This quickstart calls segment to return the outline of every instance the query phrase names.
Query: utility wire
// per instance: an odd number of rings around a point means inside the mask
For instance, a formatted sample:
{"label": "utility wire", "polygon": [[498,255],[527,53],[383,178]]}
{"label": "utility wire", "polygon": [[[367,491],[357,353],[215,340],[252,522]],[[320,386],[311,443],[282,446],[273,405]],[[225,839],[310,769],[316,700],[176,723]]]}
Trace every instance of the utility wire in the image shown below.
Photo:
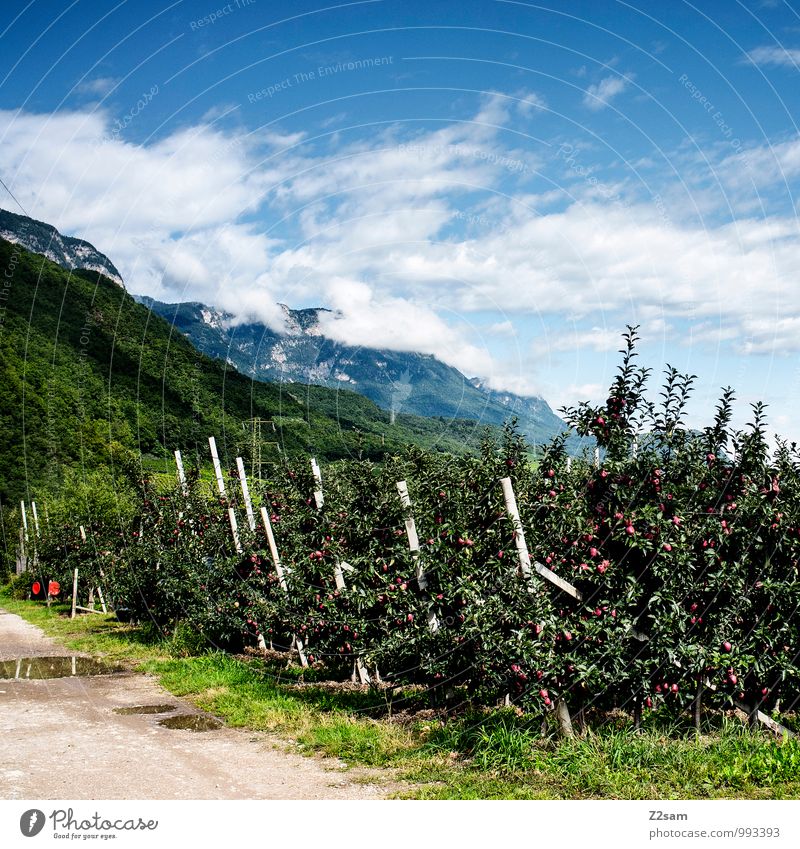
{"label": "utility wire", "polygon": [[0,184],[6,191],[25,215],[27,217],[31,217],[10,189],[3,180],[4,179],[0,178]]}

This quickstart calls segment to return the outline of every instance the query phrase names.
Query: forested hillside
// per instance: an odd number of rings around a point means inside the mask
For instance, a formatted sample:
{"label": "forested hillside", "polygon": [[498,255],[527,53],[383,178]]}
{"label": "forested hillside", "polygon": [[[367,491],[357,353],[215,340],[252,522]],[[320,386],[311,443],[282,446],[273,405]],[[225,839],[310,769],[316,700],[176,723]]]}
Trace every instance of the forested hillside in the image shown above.
{"label": "forested hillside", "polygon": [[377,457],[409,443],[460,453],[477,444],[482,428],[476,423],[400,415],[390,426],[389,414],[355,393],[292,384],[276,385],[254,382],[220,361],[203,356],[164,320],[133,300],[121,287],[99,273],[83,270],[70,272],[39,255],[0,239],[0,266],[3,284],[0,316],[0,410],[3,438],[0,444],[0,497],[6,504],[57,487],[68,470],[90,470],[128,458],[168,456],[179,447],[188,459],[207,460],[207,435],[214,434],[229,464],[237,453],[249,458],[253,438],[246,422],[253,417],[273,420],[276,430],[264,429],[263,460],[276,462],[284,454],[312,452],[326,459],[347,456]]}

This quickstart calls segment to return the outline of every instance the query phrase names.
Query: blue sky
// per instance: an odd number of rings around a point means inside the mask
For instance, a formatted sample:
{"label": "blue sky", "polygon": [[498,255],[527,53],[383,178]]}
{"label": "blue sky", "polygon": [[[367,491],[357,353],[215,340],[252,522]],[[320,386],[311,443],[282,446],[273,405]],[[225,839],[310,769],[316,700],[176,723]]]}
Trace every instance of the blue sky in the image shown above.
{"label": "blue sky", "polygon": [[117,263],[131,291],[170,300],[200,300],[278,325],[276,302],[334,307],[325,332],[348,343],[428,351],[499,388],[542,394],[553,406],[602,397],[618,363],[619,335],[628,323],[641,325],[643,359],[658,375],[666,361],[698,375],[691,423],[707,423],[722,385],[736,387],[740,425],[757,399],[768,402],[774,430],[800,441],[800,236],[794,200],[800,173],[800,84],[800,6],[780,0],[696,3],[614,2],[398,2],[387,0],[321,6],[310,2],[79,2],[5,2],[0,13],[0,174],[28,213],[93,242]]}

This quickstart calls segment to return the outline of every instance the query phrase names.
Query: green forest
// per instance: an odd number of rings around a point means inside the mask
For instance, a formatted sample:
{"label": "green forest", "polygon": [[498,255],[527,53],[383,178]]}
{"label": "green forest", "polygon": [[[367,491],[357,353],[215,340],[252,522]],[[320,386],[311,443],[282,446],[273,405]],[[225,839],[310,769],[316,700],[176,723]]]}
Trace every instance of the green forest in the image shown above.
{"label": "green forest", "polygon": [[209,461],[207,437],[214,434],[224,462],[231,466],[237,454],[249,459],[254,445],[249,419],[270,419],[275,427],[262,428],[262,461],[274,463],[299,454],[314,454],[327,461],[345,457],[377,459],[409,444],[459,454],[476,448],[484,428],[476,422],[401,415],[390,425],[389,414],[356,393],[296,384],[265,384],[241,375],[229,365],[202,355],[169,323],[134,300],[123,288],[97,272],[67,270],[0,238],[0,267],[3,281],[0,308],[0,408],[3,438],[0,442],[0,497],[5,511],[22,499],[40,499],[62,491],[66,481],[86,481],[143,462],[152,466],[179,447],[188,463],[201,465]]}

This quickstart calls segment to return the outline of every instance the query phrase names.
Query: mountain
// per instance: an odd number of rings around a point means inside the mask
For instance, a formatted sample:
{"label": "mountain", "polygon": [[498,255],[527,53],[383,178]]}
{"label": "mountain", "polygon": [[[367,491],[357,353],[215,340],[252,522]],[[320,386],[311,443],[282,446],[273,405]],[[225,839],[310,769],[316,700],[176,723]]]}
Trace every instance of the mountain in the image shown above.
{"label": "mountain", "polygon": [[402,412],[431,417],[472,419],[485,424],[500,425],[514,415],[518,417],[520,428],[532,442],[542,443],[567,427],[542,397],[524,398],[510,393],[491,390],[478,380],[470,380],[456,369],[429,355],[345,345],[323,336],[319,315],[330,312],[321,308],[296,310],[281,305],[285,315],[287,332],[282,335],[259,323],[234,324],[232,315],[200,303],[167,304],[142,296],[139,301],[171,323],[201,351],[235,366],[239,371],[261,381],[320,385],[335,389],[349,389],[364,395],[389,412],[391,418]]}
{"label": "mountain", "polygon": [[252,418],[272,421],[261,428],[262,462],[273,463],[290,454],[330,460],[354,455],[375,460],[413,445],[460,454],[477,446],[482,430],[474,421],[443,421],[401,414],[390,423],[390,415],[356,392],[255,382],[224,362],[201,353],[168,322],[132,298],[117,282],[94,270],[70,270],[0,238],[0,267],[5,269],[0,315],[0,498],[5,504],[62,490],[70,474],[83,478],[97,469],[120,469],[120,463],[141,458],[174,474],[172,451],[179,447],[188,462],[209,463],[207,436],[215,435],[224,463],[230,468],[238,454],[250,462],[254,446]]}
{"label": "mountain", "polygon": [[36,254],[42,255],[66,269],[80,269],[99,272],[119,285],[124,286],[123,280],[119,272],[110,260],[92,245],[84,240],[62,235],[53,226],[28,217],[0,209],[0,238],[19,245]]}

